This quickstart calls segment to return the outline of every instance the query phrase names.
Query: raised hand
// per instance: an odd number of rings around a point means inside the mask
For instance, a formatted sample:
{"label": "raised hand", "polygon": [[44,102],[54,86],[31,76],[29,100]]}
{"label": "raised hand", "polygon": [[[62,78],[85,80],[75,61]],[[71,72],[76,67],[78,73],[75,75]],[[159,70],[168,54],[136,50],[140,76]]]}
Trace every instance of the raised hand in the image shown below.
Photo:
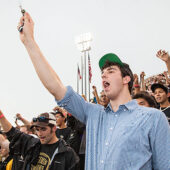
{"label": "raised hand", "polygon": [[22,117],[20,113],[17,113],[16,116],[17,119],[22,120]]}
{"label": "raised hand", "polygon": [[168,53],[169,52],[167,52],[164,50],[159,50],[156,55],[157,57],[166,62],[168,61],[170,57]]}
{"label": "raised hand", "polygon": [[[20,31],[20,37],[21,41],[25,44],[29,43],[31,40],[34,40],[34,23],[30,15],[26,12],[25,11],[25,15],[20,18],[20,22],[19,22],[17,27],[18,29],[23,25],[23,29],[21,33]],[[24,22],[24,26],[23,23],[23,21]]]}
{"label": "raised hand", "polygon": [[146,77],[144,70],[142,73],[141,71],[140,78],[144,78],[145,75]]}
{"label": "raised hand", "polygon": [[133,75],[134,79],[134,84],[138,84],[138,75],[136,74]]}

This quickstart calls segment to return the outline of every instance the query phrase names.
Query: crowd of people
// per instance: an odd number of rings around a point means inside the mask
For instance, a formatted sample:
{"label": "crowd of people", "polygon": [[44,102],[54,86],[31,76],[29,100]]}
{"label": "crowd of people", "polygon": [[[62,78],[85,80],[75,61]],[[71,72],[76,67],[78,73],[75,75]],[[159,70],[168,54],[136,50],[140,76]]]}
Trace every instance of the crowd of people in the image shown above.
{"label": "crowd of people", "polygon": [[[103,90],[98,94],[97,87],[93,85],[93,92],[94,98],[88,103],[85,97],[78,94],[69,86],[64,86],[59,77],[48,63],[38,46],[33,36],[34,25],[33,21],[28,13],[25,13],[19,22],[18,29],[22,26],[22,31],[20,31],[20,38],[28,52],[37,73],[43,84],[55,98],[57,102],[57,106],[50,112],[44,112],[33,118],[31,122],[25,119],[22,114],[16,113],[15,127],[7,120],[4,113],[0,110],[0,121],[2,128],[0,136],[0,153],[1,159],[0,166],[0,170],[12,169],[13,170],[29,170],[48,169],[52,170],[56,169],[61,170],[135,170],[139,169],[148,170],[170,170],[170,130],[169,126],[170,120],[170,75],[170,57],[167,51],[162,50],[158,51],[156,55],[166,64],[166,72],[145,79],[145,73],[141,72],[140,76],[133,74],[128,64],[124,63],[116,54],[110,53],[106,54],[100,59],[99,64],[101,71]],[[23,125],[19,125],[18,121],[21,121]]]}

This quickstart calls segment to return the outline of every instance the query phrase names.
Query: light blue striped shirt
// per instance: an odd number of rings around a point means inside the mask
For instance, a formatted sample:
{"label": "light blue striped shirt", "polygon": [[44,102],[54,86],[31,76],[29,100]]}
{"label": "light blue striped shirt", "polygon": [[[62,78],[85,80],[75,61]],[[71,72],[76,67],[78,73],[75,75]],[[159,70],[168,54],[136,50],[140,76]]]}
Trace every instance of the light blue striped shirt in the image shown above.
{"label": "light blue striped shirt", "polygon": [[85,169],[88,170],[152,170],[152,168],[155,170],[170,170],[170,129],[166,118],[163,113],[156,109],[144,107],[139,106],[135,99],[123,105],[120,105],[118,111],[114,112],[111,108],[109,104],[107,108],[105,108],[102,106],[86,102],[81,96],[74,92],[70,86],[68,86],[66,96],[60,101],[58,101],[58,105],[65,108],[69,112],[81,121],[86,124],[86,160]]}

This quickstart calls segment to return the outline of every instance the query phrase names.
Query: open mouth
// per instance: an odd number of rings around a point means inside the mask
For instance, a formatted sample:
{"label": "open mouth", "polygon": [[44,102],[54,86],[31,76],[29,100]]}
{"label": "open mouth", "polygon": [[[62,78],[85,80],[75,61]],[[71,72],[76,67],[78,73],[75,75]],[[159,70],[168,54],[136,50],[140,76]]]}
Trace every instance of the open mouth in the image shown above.
{"label": "open mouth", "polygon": [[159,101],[161,100],[161,97],[157,97],[156,100]]}
{"label": "open mouth", "polygon": [[108,88],[110,85],[111,84],[106,81],[103,81],[103,86],[104,88]]}
{"label": "open mouth", "polygon": [[39,136],[40,140],[44,140],[46,138],[44,137],[40,137]]}

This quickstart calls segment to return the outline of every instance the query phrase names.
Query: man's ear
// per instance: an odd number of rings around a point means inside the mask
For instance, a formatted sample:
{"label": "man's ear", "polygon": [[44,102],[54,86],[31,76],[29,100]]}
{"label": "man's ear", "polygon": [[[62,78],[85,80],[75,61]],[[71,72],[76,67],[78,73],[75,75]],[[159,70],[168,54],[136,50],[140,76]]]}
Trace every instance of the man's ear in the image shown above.
{"label": "man's ear", "polygon": [[126,76],[124,77],[123,78],[123,84],[128,84],[129,83],[131,79],[130,76]]}
{"label": "man's ear", "polygon": [[55,126],[52,128],[53,130],[54,133],[57,129],[57,127]]}

